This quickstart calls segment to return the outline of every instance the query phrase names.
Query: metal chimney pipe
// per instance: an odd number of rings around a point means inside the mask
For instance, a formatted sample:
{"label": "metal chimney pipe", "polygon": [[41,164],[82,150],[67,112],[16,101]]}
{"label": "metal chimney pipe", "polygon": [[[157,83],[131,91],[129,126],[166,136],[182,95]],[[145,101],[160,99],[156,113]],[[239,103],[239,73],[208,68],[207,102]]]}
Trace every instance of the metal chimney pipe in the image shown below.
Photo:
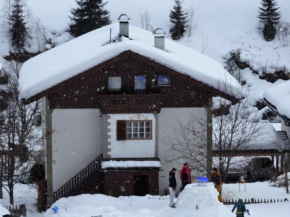
{"label": "metal chimney pipe", "polygon": [[119,21],[119,35],[122,36],[129,37],[129,22],[130,18],[125,14],[121,14],[118,19]]}
{"label": "metal chimney pipe", "polygon": [[154,46],[159,49],[164,50],[165,50],[165,31],[161,28],[157,28],[156,30],[155,28],[154,35],[155,35],[154,38]]}

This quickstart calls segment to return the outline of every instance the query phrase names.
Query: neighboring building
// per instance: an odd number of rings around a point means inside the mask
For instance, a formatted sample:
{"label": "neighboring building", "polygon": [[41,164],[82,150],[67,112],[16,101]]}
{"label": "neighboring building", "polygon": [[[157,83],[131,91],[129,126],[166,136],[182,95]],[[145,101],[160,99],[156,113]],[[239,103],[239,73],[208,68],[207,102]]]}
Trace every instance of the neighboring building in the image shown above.
{"label": "neighboring building", "polygon": [[[288,162],[289,164],[288,169],[290,172],[290,154],[289,156],[290,148],[290,139],[289,141],[290,135],[290,81],[287,81],[283,83],[270,88],[264,92],[264,97],[262,100],[265,105],[266,105],[279,116],[280,116],[281,120],[281,130],[279,133],[279,135],[282,141],[282,143],[280,146],[281,152],[285,152],[289,153],[284,156],[283,154],[282,157],[288,157]],[[282,163],[282,158],[281,161]]]}
{"label": "neighboring building", "polygon": [[[162,34],[151,35],[151,33],[130,25],[123,18],[119,24],[115,23],[81,36],[31,59],[23,65],[20,75],[20,85],[21,97],[27,104],[43,98],[44,132],[46,144],[46,171],[48,204],[61,197],[75,194],[103,192],[112,196],[128,195],[163,194],[168,188],[168,172],[173,167],[181,168],[184,160],[173,161],[166,142],[167,138],[173,136],[173,130],[179,123],[184,123],[192,116],[206,122],[204,131],[211,135],[211,117],[212,97],[219,96],[236,103],[235,95],[240,89],[238,82],[218,63],[206,56],[165,38]],[[204,162],[207,170],[200,174],[204,176],[208,175],[206,171],[211,171],[211,136],[204,148],[205,153]]]}

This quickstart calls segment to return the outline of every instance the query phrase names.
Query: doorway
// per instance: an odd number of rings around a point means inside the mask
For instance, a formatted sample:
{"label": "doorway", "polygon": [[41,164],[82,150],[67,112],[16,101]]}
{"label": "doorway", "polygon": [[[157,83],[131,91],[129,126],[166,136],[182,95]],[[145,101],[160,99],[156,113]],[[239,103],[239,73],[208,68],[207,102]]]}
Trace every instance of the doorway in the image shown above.
{"label": "doorway", "polygon": [[139,196],[144,196],[149,193],[149,176],[147,175],[135,175],[134,178],[134,195]]}

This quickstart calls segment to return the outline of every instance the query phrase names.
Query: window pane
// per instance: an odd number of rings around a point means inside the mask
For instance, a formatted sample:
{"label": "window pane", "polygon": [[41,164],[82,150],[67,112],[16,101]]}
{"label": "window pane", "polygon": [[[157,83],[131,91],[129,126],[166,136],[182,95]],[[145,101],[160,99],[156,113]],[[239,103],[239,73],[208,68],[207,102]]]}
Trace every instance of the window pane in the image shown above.
{"label": "window pane", "polygon": [[117,91],[121,90],[121,77],[109,77],[108,80],[108,89],[111,91]]}
{"label": "window pane", "polygon": [[151,134],[149,133],[145,133],[145,138],[150,138],[151,136]]}
{"label": "window pane", "polygon": [[138,127],[138,122],[133,122],[133,127]]}
{"label": "window pane", "polygon": [[140,138],[145,138],[144,135],[144,133],[140,133],[139,136],[140,134]]}
{"label": "window pane", "polygon": [[150,128],[146,128],[146,132],[149,133],[147,132],[151,132]]}
{"label": "window pane", "polygon": [[146,126],[146,127],[150,127],[150,122],[145,122]]}
{"label": "window pane", "polygon": [[171,79],[170,75],[159,75],[158,78],[158,86],[170,86],[171,84]]}
{"label": "window pane", "polygon": [[135,90],[145,90],[146,88],[146,77],[144,76],[135,76]]}
{"label": "window pane", "polygon": [[137,138],[136,139],[138,138],[138,133],[133,133],[133,138]]}

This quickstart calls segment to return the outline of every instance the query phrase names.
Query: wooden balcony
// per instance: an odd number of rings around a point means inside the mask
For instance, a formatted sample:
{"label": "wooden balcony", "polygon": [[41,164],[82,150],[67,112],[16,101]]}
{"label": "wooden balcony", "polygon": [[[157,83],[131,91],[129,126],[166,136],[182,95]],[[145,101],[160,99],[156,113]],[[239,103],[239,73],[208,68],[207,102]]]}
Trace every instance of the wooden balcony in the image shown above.
{"label": "wooden balcony", "polygon": [[117,95],[115,94],[113,95],[106,94],[102,95],[99,95],[100,103],[100,111],[105,114],[112,113],[160,113],[162,101],[161,95],[157,94],[121,94]]}

